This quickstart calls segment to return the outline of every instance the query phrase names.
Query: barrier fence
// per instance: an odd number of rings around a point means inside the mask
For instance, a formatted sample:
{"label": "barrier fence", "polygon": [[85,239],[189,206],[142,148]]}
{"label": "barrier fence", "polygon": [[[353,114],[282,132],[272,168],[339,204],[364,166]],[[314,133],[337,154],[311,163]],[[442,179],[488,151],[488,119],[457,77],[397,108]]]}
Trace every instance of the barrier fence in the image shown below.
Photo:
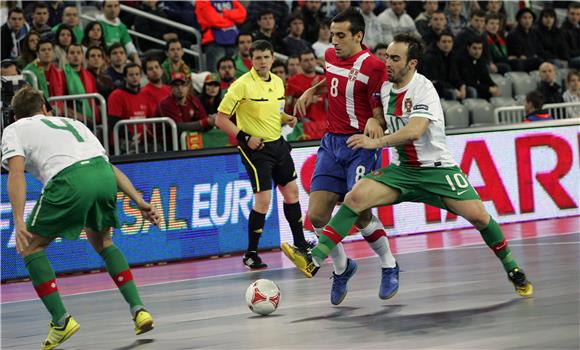
{"label": "barrier fence", "polygon": [[[542,108],[546,110],[556,119],[565,119],[580,118],[580,102],[567,102],[565,103],[545,104]],[[499,107],[494,110],[494,116],[495,124],[502,124],[519,123],[523,122],[525,115],[524,106],[510,106],[506,107]]]}
{"label": "barrier fence", "polygon": [[[178,151],[179,147],[176,123],[170,118],[164,116],[159,118],[129,119],[120,121],[115,124],[113,132],[115,155],[147,153],[160,151],[158,145],[159,138],[161,138],[163,147],[162,151]],[[171,145],[168,147],[167,132],[167,124],[171,135]],[[123,141],[119,135],[119,131],[123,127]],[[141,145],[144,149],[141,153]]]}

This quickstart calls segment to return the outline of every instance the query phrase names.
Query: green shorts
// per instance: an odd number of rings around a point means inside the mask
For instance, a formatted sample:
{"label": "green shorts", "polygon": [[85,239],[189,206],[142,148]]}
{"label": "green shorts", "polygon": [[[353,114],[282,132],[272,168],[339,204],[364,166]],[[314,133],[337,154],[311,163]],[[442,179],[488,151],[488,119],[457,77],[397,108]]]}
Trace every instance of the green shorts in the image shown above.
{"label": "green shorts", "polygon": [[442,199],[444,197],[460,200],[480,200],[479,195],[470,183],[466,175],[457,166],[440,168],[436,167],[414,167],[398,166],[393,164],[387,167],[377,170],[369,174],[365,177],[382,183],[399,191],[400,195],[393,204],[405,202],[416,202],[425,203],[437,207],[448,210],[445,205]]}
{"label": "green shorts", "polygon": [[62,170],[50,180],[43,190],[42,194],[32,211],[27,220],[27,227],[29,231],[41,236],[53,239],[57,237],[73,240],[78,238],[83,228],[87,227],[97,231],[100,231],[108,227],[120,227],[116,208],[117,188],[115,175],[110,163],[101,157],[97,157],[78,162]]}

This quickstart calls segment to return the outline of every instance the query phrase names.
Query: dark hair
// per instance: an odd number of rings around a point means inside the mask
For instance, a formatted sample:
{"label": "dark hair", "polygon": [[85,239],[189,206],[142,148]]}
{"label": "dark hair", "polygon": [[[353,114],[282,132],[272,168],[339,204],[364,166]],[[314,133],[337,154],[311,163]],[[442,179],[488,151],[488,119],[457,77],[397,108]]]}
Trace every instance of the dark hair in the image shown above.
{"label": "dark hair", "polygon": [[90,44],[89,32],[93,29],[95,25],[96,25],[100,26],[101,30],[101,38],[100,43],[103,48],[105,48],[106,47],[104,38],[105,32],[103,27],[101,23],[97,21],[90,21],[85,27],[83,33],[83,38],[81,43],[87,48]]}
{"label": "dark hair", "polygon": [[[23,40],[23,45],[21,45],[21,51],[20,55],[23,62],[24,62],[24,66],[31,62],[36,58],[36,52],[37,50],[32,51],[29,47],[29,43],[30,37],[36,35],[40,41],[41,35],[37,32],[31,29]],[[38,48],[38,43],[37,46]]]}
{"label": "dark hair", "polygon": [[300,60],[300,55],[296,54],[288,56],[288,60],[292,59],[296,59]]}
{"label": "dark hair", "polygon": [[[57,30],[55,34],[54,40],[56,45],[60,47],[62,47],[60,44],[59,39],[60,35],[62,31],[67,30],[70,32],[71,36],[71,43],[76,43],[76,37],[74,33],[73,28],[66,24],[61,24],[59,28]],[[63,47],[65,50],[66,48]]]}
{"label": "dark hair", "polygon": [[140,73],[142,71],[141,68],[141,67],[139,64],[132,62],[127,64],[126,64],[124,68],[123,69],[123,75],[126,79],[128,72],[128,70],[135,67],[139,68]]}
{"label": "dark hair", "polygon": [[156,56],[150,56],[145,60],[143,61],[142,66],[142,71],[146,73],[147,73],[148,69],[147,68],[147,64],[154,61],[158,62],[161,67],[161,65],[162,61]]}
{"label": "dark hair", "polygon": [[119,42],[115,42],[117,43],[114,43],[110,46],[108,47],[107,51],[107,55],[110,56],[113,50],[120,48],[122,48],[126,55],[127,53],[127,52],[124,46],[124,45]]}
{"label": "dark hair", "polygon": [[48,11],[48,5],[43,2],[35,2],[32,8],[32,13],[36,12],[37,9],[47,9]]}
{"label": "dark hair", "polygon": [[170,47],[170,45],[174,43],[178,43],[183,47],[182,43],[181,42],[178,38],[173,38],[169,40],[166,43],[165,47],[165,51],[169,51]]}
{"label": "dark hair", "polygon": [[322,22],[321,20],[319,27],[327,27],[329,28],[331,23],[330,20],[326,19],[325,18]]}
{"label": "dark hair", "polygon": [[483,40],[482,38],[477,36],[472,36],[474,37],[471,37],[467,40],[466,47],[469,47],[474,44],[482,44],[483,46]]}
{"label": "dark hair", "polygon": [[36,52],[38,53],[40,49],[40,46],[44,44],[50,44],[53,49],[54,47],[54,42],[48,37],[42,37],[42,35],[37,45],[37,47]]}
{"label": "dark hair", "polygon": [[475,9],[477,10],[472,11],[470,15],[470,19],[472,19],[474,17],[485,17],[486,15],[485,11],[484,11],[480,9]]}
{"label": "dark hair", "polygon": [[68,54],[69,50],[69,48],[74,46],[75,47],[80,47],[82,52],[82,48],[83,48],[81,44],[75,43],[74,42],[72,43],[68,46],[67,47],[65,50],[66,54]]}
{"label": "dark hair", "polygon": [[230,61],[234,66],[235,68],[235,61],[230,57],[225,56],[221,58],[220,58],[217,63],[216,66],[216,70],[219,70],[219,68],[223,62]]}
{"label": "dark hair", "polygon": [[485,18],[486,25],[490,20],[499,20],[501,22],[503,18],[502,17],[500,14],[496,13],[488,13]]}
{"label": "dark hair", "polygon": [[239,44],[239,40],[241,36],[250,36],[252,39],[252,43],[254,40],[254,35],[249,32],[239,32],[237,36],[236,35],[236,40],[235,42],[236,48]]}
{"label": "dark hair", "polygon": [[580,9],[580,3],[575,2],[571,1],[573,2],[570,2],[568,6],[568,10],[575,9]]}
{"label": "dark hair", "polygon": [[566,81],[568,82],[571,78],[573,76],[578,76],[576,77],[580,78],[580,72],[576,70],[570,70],[567,75]]}
{"label": "dark hair", "polygon": [[16,67],[18,71],[18,66],[16,61],[12,59],[4,59],[3,61],[2,59],[0,66],[2,67],[0,68],[6,69],[12,66],[12,65],[16,66]]}
{"label": "dark hair", "polygon": [[544,103],[545,99],[542,93],[536,90],[537,91],[532,91],[527,94],[525,98],[527,102],[531,103],[535,110],[541,109]]}
{"label": "dark hair", "polygon": [[439,10],[434,11],[432,15],[437,14],[443,14],[444,16],[446,15],[445,11],[441,10],[437,9]]}
{"label": "dark hair", "polygon": [[42,108],[45,104],[43,93],[29,85],[25,85],[25,86],[18,90],[12,99],[11,103],[16,119],[26,118],[31,117],[42,110]]}
{"label": "dark hair", "polygon": [[304,19],[302,15],[299,13],[295,13],[289,18],[288,25],[289,25],[295,20],[299,20],[303,22],[304,24]]}
{"label": "dark hair", "polygon": [[287,76],[288,74],[288,70],[287,65],[283,62],[279,60],[276,60],[272,65],[271,70],[278,67],[283,67],[286,74]]}
{"label": "dark hair", "polygon": [[443,36],[447,36],[451,37],[455,42],[455,37],[452,32],[452,31],[445,29],[447,30],[443,30],[437,37],[437,41],[438,43]]}
{"label": "dark hair", "polygon": [[103,47],[99,46],[92,46],[88,47],[85,53],[85,58],[88,59],[91,51],[95,50],[99,50],[103,56],[105,55],[105,51],[104,51]]}
{"label": "dark hair", "polygon": [[384,43],[380,43],[376,45],[373,50],[373,53],[376,53],[378,50],[383,49],[387,49],[388,47],[388,45]]}
{"label": "dark hair", "polygon": [[275,18],[275,15],[273,11],[268,9],[263,9],[259,14],[257,18],[258,21],[261,20],[262,17],[270,14],[274,16]]}
{"label": "dark hair", "polygon": [[544,8],[540,13],[539,17],[540,21],[543,17],[552,17],[557,18],[555,11],[553,8]]}
{"label": "dark hair", "polygon": [[14,13],[18,13],[23,14],[24,17],[24,12],[22,8],[18,7],[14,7],[9,9],[8,16],[7,18],[11,18],[9,17]]}
{"label": "dark hair", "polygon": [[250,57],[253,57],[253,52],[256,51],[265,51],[269,50],[272,54],[273,55],[274,54],[274,50],[272,45],[269,41],[263,40],[258,40],[253,42],[251,46],[249,51]]}
{"label": "dark hair", "polygon": [[526,13],[532,14],[531,15],[534,22],[536,18],[536,17],[535,13],[529,8],[521,8],[516,14],[516,21],[519,22],[522,16]]}
{"label": "dark hair", "polygon": [[365,28],[365,23],[364,18],[360,12],[356,9],[352,7],[343,11],[335,16],[331,21],[335,23],[348,22],[350,23],[349,30],[353,35],[357,34],[358,32],[362,32],[364,38]]}
{"label": "dark hair", "polygon": [[396,35],[393,40],[393,42],[404,43],[408,45],[407,56],[407,62],[413,59],[419,60],[419,64],[422,60],[424,48],[424,44],[420,39],[413,35],[405,33],[401,33]]}
{"label": "dark hair", "polygon": [[315,52],[311,49],[307,49],[303,51],[299,54],[300,61],[302,61],[302,56],[312,54],[316,59],[316,55]]}

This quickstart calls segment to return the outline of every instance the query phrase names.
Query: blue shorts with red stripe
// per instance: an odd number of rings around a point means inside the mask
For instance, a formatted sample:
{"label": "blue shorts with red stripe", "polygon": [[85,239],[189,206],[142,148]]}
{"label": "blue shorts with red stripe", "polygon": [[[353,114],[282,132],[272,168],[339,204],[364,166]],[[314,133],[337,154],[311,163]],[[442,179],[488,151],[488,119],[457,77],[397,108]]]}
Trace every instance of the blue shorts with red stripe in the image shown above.
{"label": "blue shorts with red stripe", "polygon": [[355,183],[357,181],[365,175],[380,167],[380,150],[352,149],[347,146],[346,142],[351,135],[349,134],[339,134],[327,133],[323,138],[320,146],[318,150],[315,168],[312,179],[310,192],[321,191],[326,191],[336,193],[342,197],[351,190]]}

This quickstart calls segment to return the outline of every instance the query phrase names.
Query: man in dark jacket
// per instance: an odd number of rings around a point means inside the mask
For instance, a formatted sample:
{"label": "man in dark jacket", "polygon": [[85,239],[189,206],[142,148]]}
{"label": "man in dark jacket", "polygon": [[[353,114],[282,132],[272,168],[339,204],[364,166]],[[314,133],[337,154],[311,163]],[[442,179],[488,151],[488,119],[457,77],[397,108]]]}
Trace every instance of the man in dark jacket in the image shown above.
{"label": "man in dark jacket", "polygon": [[519,10],[516,16],[518,24],[510,33],[507,38],[508,57],[513,70],[516,71],[524,71],[529,72],[538,68],[543,61],[544,52],[539,39],[534,31],[532,31],[532,26],[535,19],[535,14],[528,8],[524,8]]}
{"label": "man in dark jacket", "polygon": [[483,52],[483,44],[481,39],[472,38],[467,45],[467,49],[458,59],[458,64],[461,78],[469,90],[476,90],[478,98],[488,99],[491,97],[500,96],[501,92],[498,86],[493,81],[490,76],[486,63],[482,56]]}
{"label": "man in dark jacket", "polygon": [[544,8],[539,15],[539,20],[534,30],[539,40],[544,51],[544,59],[551,62],[560,68],[564,67],[569,59],[569,50],[561,30],[555,26],[556,18],[556,14],[553,8]]}
{"label": "man in dark jacket", "polygon": [[11,58],[15,59],[21,54],[21,47],[24,43],[24,39],[28,33],[29,27],[25,20],[23,9],[16,7],[14,7],[9,10],[8,17],[8,21],[0,28],[1,36],[1,59]]}
{"label": "man in dark jacket", "polygon": [[445,31],[439,36],[439,40],[432,46],[427,51],[423,66],[423,73],[427,78],[431,80],[439,95],[445,99],[450,100],[463,100],[466,96],[466,86],[462,83],[456,60],[452,53],[454,40],[453,35],[450,31]]}
{"label": "man in dark jacket", "polygon": [[544,97],[544,103],[560,103],[564,102],[563,97],[563,93],[562,88],[556,81],[556,69],[553,63],[545,62],[540,65],[539,70],[540,83],[538,85],[538,91],[541,92]]}
{"label": "man in dark jacket", "polygon": [[569,66],[580,70],[580,4],[575,2],[571,2],[568,8],[568,13],[567,20],[562,24],[561,29],[568,47],[570,57]]}

